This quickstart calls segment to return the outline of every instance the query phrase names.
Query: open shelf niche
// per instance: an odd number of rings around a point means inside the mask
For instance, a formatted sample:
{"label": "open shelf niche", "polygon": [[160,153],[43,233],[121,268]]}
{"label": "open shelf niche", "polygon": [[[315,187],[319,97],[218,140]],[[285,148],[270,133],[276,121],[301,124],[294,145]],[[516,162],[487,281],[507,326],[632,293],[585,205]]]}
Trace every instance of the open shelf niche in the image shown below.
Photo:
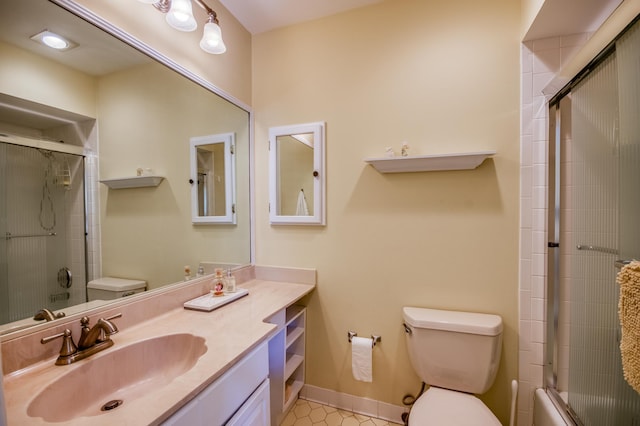
{"label": "open shelf niche", "polygon": [[165,177],[159,176],[133,176],[124,178],[106,179],[100,180],[100,182],[106,185],[111,189],[123,189],[130,188],[151,187],[155,187],[159,185]]}
{"label": "open shelf niche", "polygon": [[363,159],[365,162],[372,165],[378,172],[383,173],[422,172],[433,171],[462,170],[469,170],[477,168],[484,160],[496,154],[496,151],[481,151],[477,152],[432,155],[397,157],[371,157]]}
{"label": "open shelf niche", "polygon": [[277,325],[279,330],[269,342],[269,370],[271,393],[271,410],[272,424],[280,424],[286,414],[294,404],[304,384],[305,378],[305,342],[306,320],[306,307],[297,305],[293,305],[277,313],[270,318],[269,322]]}

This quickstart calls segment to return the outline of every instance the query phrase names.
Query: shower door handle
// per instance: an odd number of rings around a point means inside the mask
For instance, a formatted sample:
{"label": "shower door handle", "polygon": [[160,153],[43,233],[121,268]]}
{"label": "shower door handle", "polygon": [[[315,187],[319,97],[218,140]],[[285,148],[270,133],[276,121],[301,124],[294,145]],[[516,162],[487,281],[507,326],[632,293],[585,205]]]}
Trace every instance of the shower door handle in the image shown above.
{"label": "shower door handle", "polygon": [[72,284],[72,276],[71,271],[66,267],[62,267],[58,272],[58,278],[57,276],[58,284],[63,288],[70,288]]}

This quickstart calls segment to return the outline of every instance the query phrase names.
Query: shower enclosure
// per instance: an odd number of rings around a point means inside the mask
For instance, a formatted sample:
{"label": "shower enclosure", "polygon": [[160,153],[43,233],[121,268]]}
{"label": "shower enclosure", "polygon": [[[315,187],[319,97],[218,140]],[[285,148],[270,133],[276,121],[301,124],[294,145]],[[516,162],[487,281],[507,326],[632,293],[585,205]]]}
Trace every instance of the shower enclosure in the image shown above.
{"label": "shower enclosure", "polygon": [[0,324],[31,317],[41,308],[57,310],[86,301],[85,197],[84,178],[84,157],[52,150],[0,142]]}
{"label": "shower enclosure", "polygon": [[621,329],[618,314],[619,287],[615,276],[626,260],[640,258],[640,24],[633,22],[587,69],[550,102],[548,256],[547,260],[548,326],[547,364],[545,368],[547,388],[560,407],[565,409],[575,423],[581,425],[640,425],[640,396],[623,378],[620,348]]}

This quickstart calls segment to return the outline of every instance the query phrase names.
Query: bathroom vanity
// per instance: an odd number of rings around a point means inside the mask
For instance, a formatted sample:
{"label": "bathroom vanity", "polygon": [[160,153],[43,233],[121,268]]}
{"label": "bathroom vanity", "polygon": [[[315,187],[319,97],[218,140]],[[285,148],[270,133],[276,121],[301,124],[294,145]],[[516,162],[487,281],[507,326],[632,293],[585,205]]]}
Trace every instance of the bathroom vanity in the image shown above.
{"label": "bathroom vanity", "polygon": [[[59,349],[59,343],[40,344],[40,339],[70,328],[77,340],[80,323],[79,318],[72,317],[2,340],[2,352],[6,405],[9,424],[47,424],[55,422],[76,425],[148,424],[191,425],[207,424],[270,425],[270,408],[273,404],[269,380],[275,380],[281,387],[288,379],[269,369],[270,358],[287,359],[287,346],[280,346],[282,354],[273,354],[274,346],[271,342],[283,328],[266,321],[283,313],[298,312],[292,325],[304,328],[304,309],[295,305],[315,287],[315,271],[251,267],[246,272],[249,278],[238,286],[249,290],[249,295],[211,312],[184,309],[182,303],[208,291],[212,276],[200,278],[165,291],[139,296],[129,302],[123,302],[90,313],[91,322],[120,313],[123,317],[114,320],[120,331],[112,337],[115,345],[82,361],[66,366],[53,365]],[[100,407],[119,400],[123,402],[109,411],[100,411]],[[282,401],[282,391],[276,397]]]}

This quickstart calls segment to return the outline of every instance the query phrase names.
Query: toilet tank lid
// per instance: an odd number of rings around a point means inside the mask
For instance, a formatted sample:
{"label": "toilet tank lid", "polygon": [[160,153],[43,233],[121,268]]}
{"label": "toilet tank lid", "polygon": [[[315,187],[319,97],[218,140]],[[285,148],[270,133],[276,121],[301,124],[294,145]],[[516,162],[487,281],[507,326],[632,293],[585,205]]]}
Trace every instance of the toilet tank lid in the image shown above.
{"label": "toilet tank lid", "polygon": [[403,310],[404,321],[411,326],[418,328],[424,328],[482,335],[495,336],[500,334],[503,328],[501,316],[490,314],[442,310],[425,308],[411,307],[404,307]]}
{"label": "toilet tank lid", "polygon": [[100,290],[115,291],[122,291],[138,289],[146,286],[146,281],[141,280],[129,279],[110,277],[103,277],[91,281],[87,284],[87,288]]}

